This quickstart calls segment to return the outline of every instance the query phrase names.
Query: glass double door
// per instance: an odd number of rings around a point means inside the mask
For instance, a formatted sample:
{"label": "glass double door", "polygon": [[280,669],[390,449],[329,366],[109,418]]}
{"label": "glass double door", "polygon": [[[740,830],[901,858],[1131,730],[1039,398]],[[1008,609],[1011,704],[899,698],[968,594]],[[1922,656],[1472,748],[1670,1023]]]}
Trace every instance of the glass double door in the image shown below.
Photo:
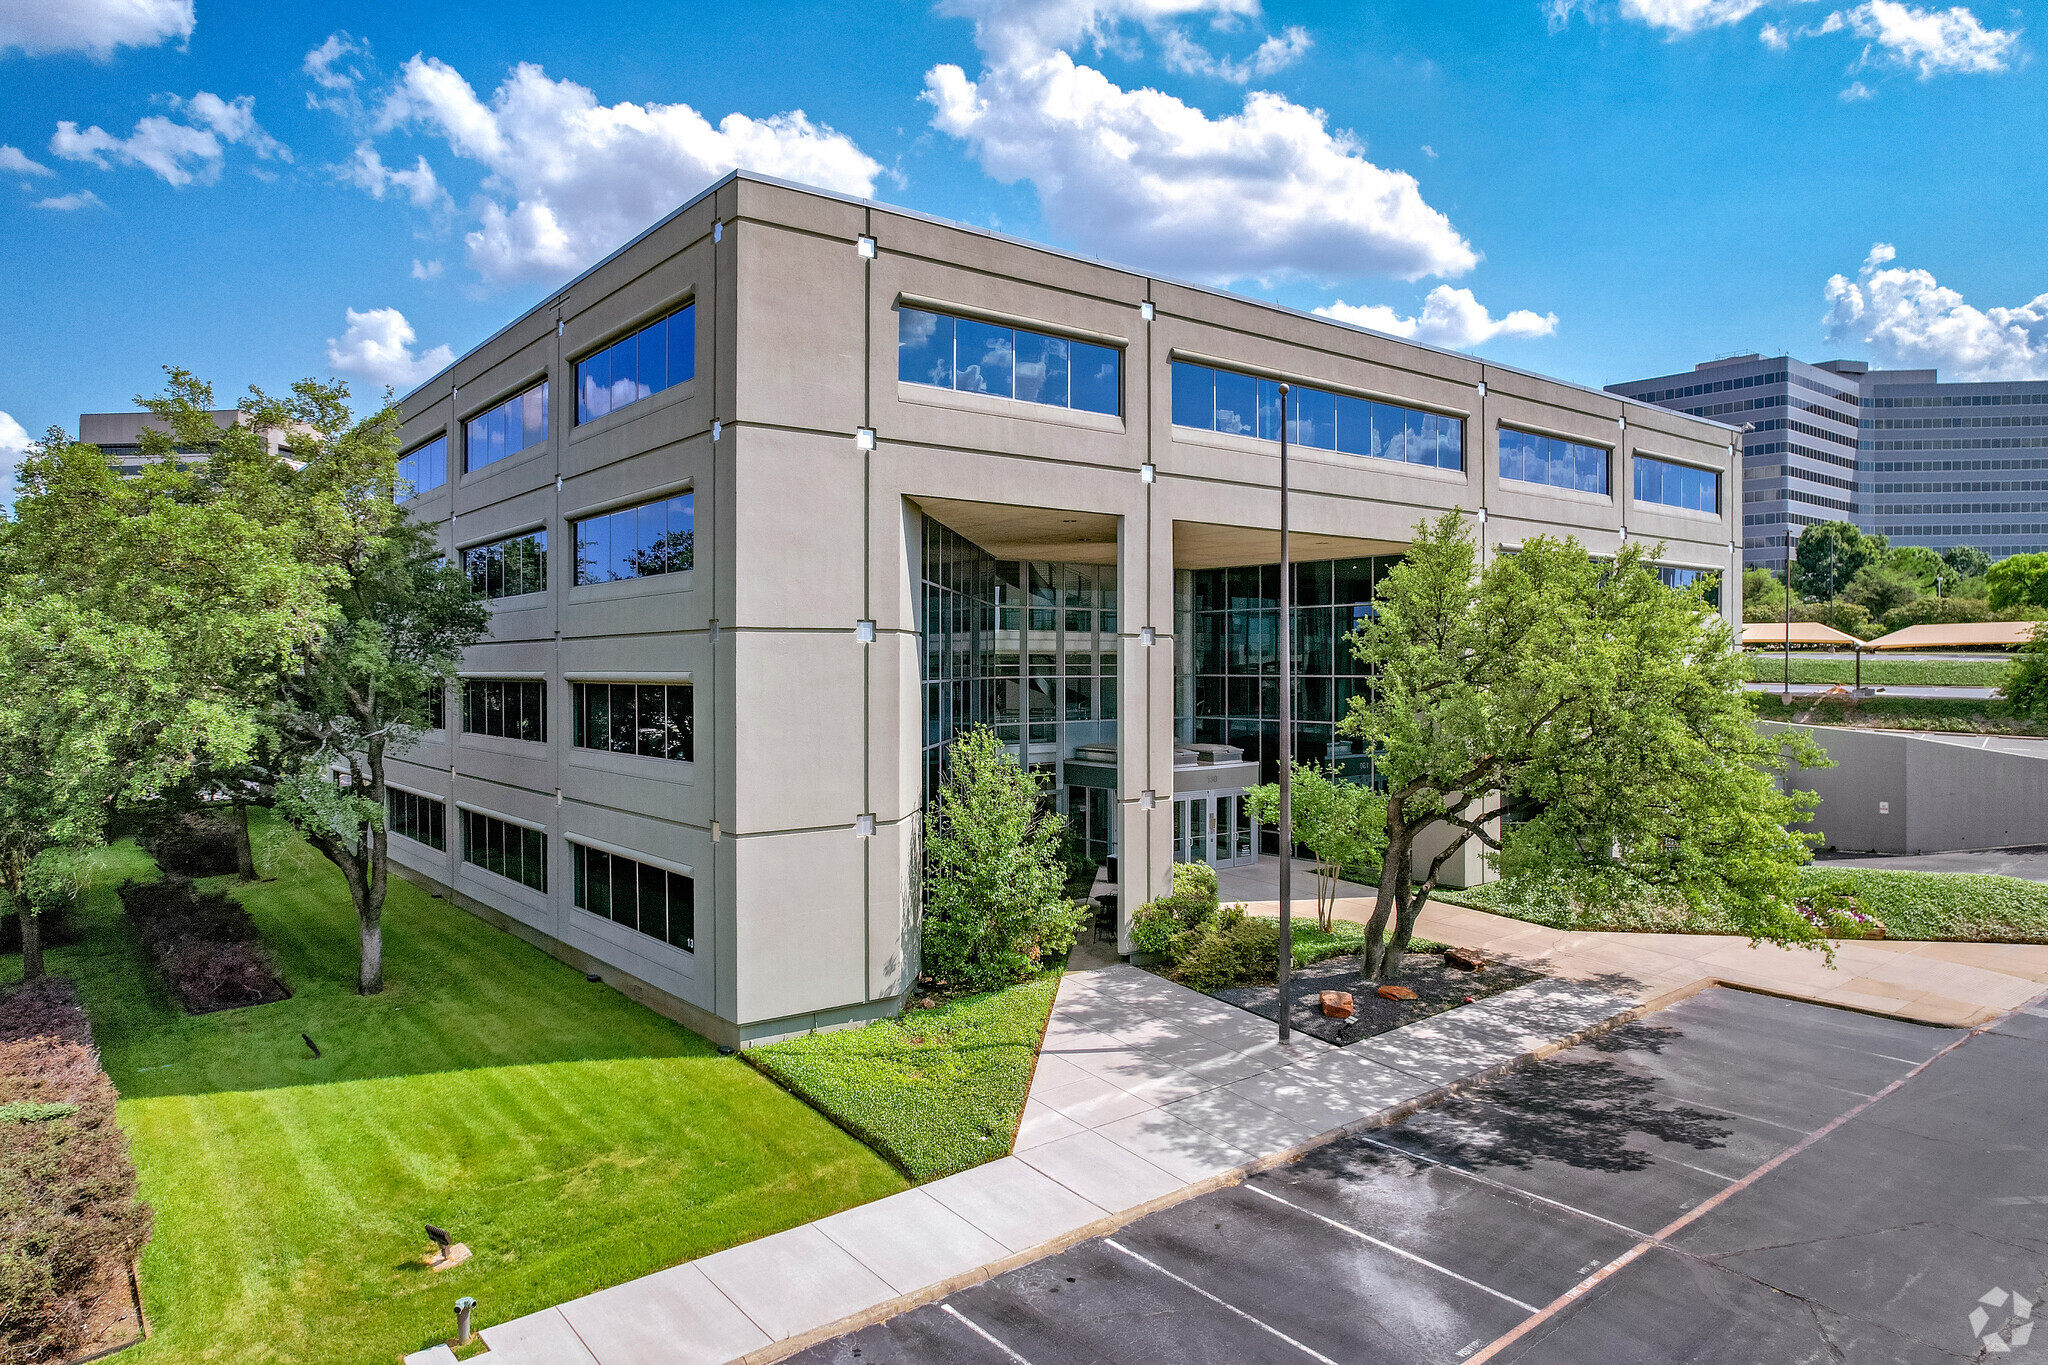
{"label": "glass double door", "polygon": [[1241,793],[1202,793],[1177,796],[1174,803],[1175,862],[1204,862],[1219,869],[1250,864],[1257,860],[1257,829]]}

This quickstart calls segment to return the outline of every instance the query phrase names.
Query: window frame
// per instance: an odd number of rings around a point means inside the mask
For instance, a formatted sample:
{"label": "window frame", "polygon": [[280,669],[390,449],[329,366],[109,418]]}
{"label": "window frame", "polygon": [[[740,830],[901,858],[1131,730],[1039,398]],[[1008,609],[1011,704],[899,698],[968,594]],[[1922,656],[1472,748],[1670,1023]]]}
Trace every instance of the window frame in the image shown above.
{"label": "window frame", "polygon": [[[1546,489],[1611,501],[1615,498],[1614,477],[1617,458],[1622,453],[1619,445],[1601,445],[1592,441],[1504,421],[1496,424],[1496,464],[1498,476],[1502,481],[1533,488]],[[1575,483],[1566,484],[1509,473],[1505,450],[1505,438],[1510,434],[1535,440],[1560,442],[1570,449],[1595,452],[1602,457],[1602,487],[1595,491],[1580,487]],[[1545,469],[1550,468],[1550,462],[1545,460]]]}
{"label": "window frame", "polygon": [[[527,823],[459,802],[454,802],[460,821],[460,841],[459,856],[462,863],[526,888],[543,896],[548,895],[549,833],[545,826]],[[521,832],[520,869],[524,873],[527,853],[536,845],[524,836],[536,836],[540,853],[539,885],[472,856],[472,818],[508,831],[516,830]],[[490,857],[488,830],[486,830],[484,857]],[[508,846],[501,833],[499,844],[501,856]]]}
{"label": "window frame", "polygon": [[[897,373],[898,383],[1020,404],[1023,411],[1037,409],[1123,420],[1129,407],[1126,394],[1128,340],[1066,330],[1053,330],[988,314],[901,297],[892,307],[898,316]],[[1008,332],[1009,341],[1004,392],[982,387],[965,387],[961,385],[960,335],[963,328],[986,329],[989,333]],[[906,324],[912,315],[936,319],[947,336],[946,383],[904,375],[903,342]],[[1087,353],[1102,352],[1115,359],[1112,407],[1083,406],[1075,402],[1077,362],[1085,358],[1076,348],[1087,348]],[[1020,359],[1027,350],[1020,337],[1030,338],[1032,354],[1042,356],[1046,372],[1039,377],[1040,388],[1030,397],[1021,396]],[[1065,401],[1049,401],[1042,386],[1050,376],[1055,348],[1059,348]],[[980,361],[969,367],[979,373]],[[935,325],[933,337],[942,329]]]}
{"label": "window frame", "polygon": [[[571,749],[591,753],[647,758],[663,762],[694,763],[694,679],[608,677],[571,679]],[[663,688],[664,726],[674,713],[674,693],[679,690],[687,697],[687,716],[679,732],[678,753],[644,753],[640,747],[647,734],[637,719],[645,688]],[[634,748],[621,748],[611,742],[619,733],[615,719],[618,699],[617,688],[631,691],[636,711],[633,732]],[[606,688],[603,734],[608,742],[600,746],[587,741],[598,732],[590,705],[594,699],[585,689]]]}
{"label": "window frame", "polygon": [[[448,435],[445,430],[400,455],[396,461],[398,478],[405,481],[412,490],[399,501],[408,501],[446,485],[448,481]],[[407,476],[405,468],[408,461],[415,461],[437,445],[441,446],[438,463],[439,475],[432,483],[422,483]]]}
{"label": "window frame", "polygon": [[[1276,443],[1280,440],[1278,384],[1288,382],[1296,398],[1290,412],[1289,447],[1469,477],[1469,416],[1329,387],[1282,380],[1244,368],[1233,368],[1179,355],[1169,356],[1169,425],[1187,431]],[[1385,453],[1388,424],[1381,415],[1399,415],[1398,445],[1404,450],[1432,451],[1430,460]],[[1207,426],[1191,421],[1194,398],[1202,386],[1190,382],[1197,373],[1208,377]],[[1228,429],[1218,424],[1218,410],[1237,414],[1241,408],[1249,412],[1249,429]],[[1230,379],[1238,406],[1220,410],[1220,378]],[[1316,430],[1303,434],[1304,421],[1320,422],[1325,411],[1330,428],[1327,443]],[[1346,426],[1363,421],[1365,439],[1350,436]],[[1317,415],[1306,419],[1302,413],[1311,401]]]}
{"label": "window frame", "polygon": [[[491,602],[544,593],[548,590],[547,529],[543,526],[462,547],[457,552],[461,558],[461,568],[470,581],[472,592]],[[525,587],[526,577],[522,571],[520,592],[492,592],[489,588],[492,554],[496,556],[502,585],[506,549],[521,541],[535,541],[531,549],[532,559],[522,558],[522,564],[538,568],[540,587]],[[479,588],[476,582],[480,566],[484,576],[484,586]],[[470,557],[478,553],[483,557],[474,563]]]}
{"label": "window frame", "polygon": [[[576,588],[667,577],[690,573],[694,569],[695,493],[694,485],[622,505],[607,506],[567,518],[572,554],[570,586]],[[674,539],[679,534],[689,536],[688,546],[668,545],[662,555],[688,558],[686,562],[648,572],[635,572],[619,575],[613,571],[620,561],[613,548],[620,517],[629,517],[635,529],[636,545],[630,556],[643,557],[650,551],[636,546],[641,519],[637,515],[644,509],[681,502],[688,512],[688,531],[666,530],[655,546]],[[587,563],[595,573],[596,562],[586,557],[586,546],[601,558],[605,577],[585,577]],[[600,522],[606,524],[602,538],[594,534],[586,536],[584,528]]]}
{"label": "window frame", "polygon": [[[475,474],[547,444],[551,436],[550,376],[542,375],[539,379],[461,421],[463,476]],[[505,439],[494,442],[488,423],[516,405],[520,407],[519,446],[510,445],[510,427],[506,428]],[[526,400],[539,393],[539,434],[531,439],[527,437]],[[485,459],[476,459],[476,425],[485,424]],[[488,453],[494,446],[500,448],[500,454]]]}
{"label": "window frame", "polygon": [[[1639,451],[1631,453],[1630,490],[1632,502],[1647,509],[1673,510],[1720,519],[1724,514],[1725,499],[1723,486],[1726,470]],[[1644,463],[1710,477],[1713,491],[1713,507],[1709,509],[1695,507],[1682,502],[1668,502],[1640,497],[1638,471]]]}
{"label": "window frame", "polygon": [[[457,679],[461,686],[461,734],[545,745],[548,741],[548,679],[542,678],[496,675],[462,675]],[[514,708],[507,701],[514,702],[522,723],[529,709],[527,703],[530,698],[538,698],[538,735],[509,734],[511,722],[506,719]],[[497,717],[500,729],[495,732],[485,726],[493,715]],[[508,688],[520,689],[515,697]],[[490,688],[498,689],[494,700]]]}
{"label": "window frame", "polygon": [[[573,834],[564,834],[571,853],[570,903],[573,909],[617,925],[695,959],[696,918],[695,875],[690,865],[655,859],[647,854],[623,849]],[[637,906],[648,872],[663,876],[664,912],[663,934],[653,934],[642,928]],[[631,923],[618,917],[610,892],[621,884],[613,863],[621,861],[630,864],[637,870],[628,876],[635,890],[636,912]],[[674,903],[675,883],[679,880],[688,885],[688,934],[678,935],[672,932],[671,910]],[[593,855],[605,859],[605,905],[598,909],[590,892]]]}
{"label": "window frame", "polygon": [[[695,294],[630,327],[568,362],[576,404],[573,427],[581,428],[671,390],[693,382],[697,376],[698,349],[695,310],[698,301]],[[613,361],[628,343],[637,343],[656,327],[663,328],[662,354],[664,381],[661,386],[636,395],[622,403],[614,402],[618,382],[612,375]],[[670,377],[678,359],[674,320],[688,313],[690,322],[686,329],[689,373],[679,378]],[[587,391],[585,381],[600,379],[595,363],[602,357],[605,361],[602,389],[605,395],[603,411],[595,411],[594,390]],[[633,382],[639,388],[640,364],[636,354]]]}
{"label": "window frame", "polygon": [[[443,853],[447,852],[447,823],[446,814],[449,803],[445,799],[386,782],[386,828],[391,833]],[[416,807],[430,805],[440,812],[441,831],[438,843],[432,838],[426,838],[401,827],[395,806],[401,797],[406,804]]]}

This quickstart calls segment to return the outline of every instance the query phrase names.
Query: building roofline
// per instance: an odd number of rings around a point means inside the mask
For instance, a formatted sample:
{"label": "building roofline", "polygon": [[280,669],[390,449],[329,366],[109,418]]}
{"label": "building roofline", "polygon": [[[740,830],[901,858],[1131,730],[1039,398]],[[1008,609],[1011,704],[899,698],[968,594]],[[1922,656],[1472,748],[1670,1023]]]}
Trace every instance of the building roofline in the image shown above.
{"label": "building roofline", "polygon": [[1327,316],[1194,283],[912,209],[738,168],[724,175],[564,283],[549,291],[548,296],[467,350],[400,399],[401,406],[452,371],[463,358],[487,346],[548,306],[549,301],[570,291],[676,219],[740,179],[843,203],[874,209],[1078,263],[1087,264],[1225,300],[1242,303],[1413,347],[1419,350],[1629,404],[1646,411],[1679,416],[1739,435],[1741,428],[1714,419],[1697,417],[1602,389],[1402,337]]}

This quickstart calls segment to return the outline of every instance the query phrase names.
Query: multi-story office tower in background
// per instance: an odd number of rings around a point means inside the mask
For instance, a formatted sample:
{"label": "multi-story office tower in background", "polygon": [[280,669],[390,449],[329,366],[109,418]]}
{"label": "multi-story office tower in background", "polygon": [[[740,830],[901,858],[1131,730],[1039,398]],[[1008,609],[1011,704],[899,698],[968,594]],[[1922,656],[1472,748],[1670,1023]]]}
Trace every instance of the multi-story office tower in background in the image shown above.
{"label": "multi-story office tower in background", "polygon": [[1935,370],[1871,371],[1865,362],[1838,360],[1811,366],[1787,357],[1746,355],[1707,362],[1686,373],[1609,385],[1609,391],[1744,427],[1744,564],[1782,569],[1787,537],[1818,521],[1845,520],[1897,543],[1941,550],[1968,543],[1996,558],[2048,549],[2048,381],[1941,383]]}
{"label": "multi-story office tower in background", "polygon": [[1779,570],[1787,560],[1787,534],[1795,538],[1809,524],[1843,519],[1861,525],[1858,473],[1860,364],[1845,361],[1813,366],[1786,356],[1748,354],[1704,362],[1688,372],[1610,385],[1607,391],[1695,416],[1708,417],[1742,429],[1743,464],[1741,521],[1744,564]]}
{"label": "multi-story office tower in background", "polygon": [[1887,536],[1895,544],[1944,549],[1960,543],[1976,546],[1995,558],[2048,550],[2048,381],[1941,383],[1933,370],[1868,372],[1863,378],[1861,402],[1859,525]]}
{"label": "multi-story office tower in background", "polygon": [[[895,1012],[917,969],[922,815],[955,735],[983,723],[1039,774],[1097,856],[1117,855],[1123,913],[1169,889],[1176,859],[1231,865],[1263,856],[1242,792],[1289,757],[1359,761],[1335,725],[1366,680],[1342,643],[1420,519],[1466,508],[1486,554],[1565,532],[1605,555],[1629,538],[1664,542],[1669,582],[1731,568],[1741,489],[1732,428],[1243,298],[1181,285],[896,209],[741,174],[728,176],[404,398],[400,469],[411,503],[494,606],[490,635],[466,654],[441,725],[391,767],[392,857],[410,876],[724,1043],[749,1042]],[[1279,382],[1292,388],[1294,733],[1277,726]],[[1739,584],[1729,583],[1720,608],[1739,620]]]}
{"label": "multi-story office tower in background", "polygon": [[[124,476],[132,476],[141,470],[146,461],[141,449],[141,436],[145,428],[165,429],[160,421],[147,412],[123,411],[119,412],[80,414],[78,437],[80,441],[98,446],[112,469]],[[223,430],[247,419],[236,409],[210,411],[214,424]],[[273,455],[283,448],[284,433],[273,429],[265,429],[266,444]],[[180,448],[177,452],[179,459],[192,463],[203,462],[206,452]]]}

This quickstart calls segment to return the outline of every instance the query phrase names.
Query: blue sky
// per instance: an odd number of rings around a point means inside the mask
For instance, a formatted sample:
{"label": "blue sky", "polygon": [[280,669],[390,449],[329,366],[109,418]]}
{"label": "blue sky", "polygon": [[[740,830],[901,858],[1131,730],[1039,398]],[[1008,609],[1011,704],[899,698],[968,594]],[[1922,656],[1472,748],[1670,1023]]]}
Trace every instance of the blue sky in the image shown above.
{"label": "blue sky", "polygon": [[338,372],[366,393],[417,382],[625,238],[738,162],[1146,268],[1313,308],[1592,385],[1684,368],[1716,354],[1748,349],[1941,367],[1945,377],[2048,377],[2048,157],[2042,68],[2024,11],[1879,0],[1550,0],[1322,5],[1244,0],[958,0],[907,4],[261,5],[183,0],[69,0],[0,17],[0,230],[5,235],[0,451],[156,388],[166,363],[212,379],[220,397]]}

